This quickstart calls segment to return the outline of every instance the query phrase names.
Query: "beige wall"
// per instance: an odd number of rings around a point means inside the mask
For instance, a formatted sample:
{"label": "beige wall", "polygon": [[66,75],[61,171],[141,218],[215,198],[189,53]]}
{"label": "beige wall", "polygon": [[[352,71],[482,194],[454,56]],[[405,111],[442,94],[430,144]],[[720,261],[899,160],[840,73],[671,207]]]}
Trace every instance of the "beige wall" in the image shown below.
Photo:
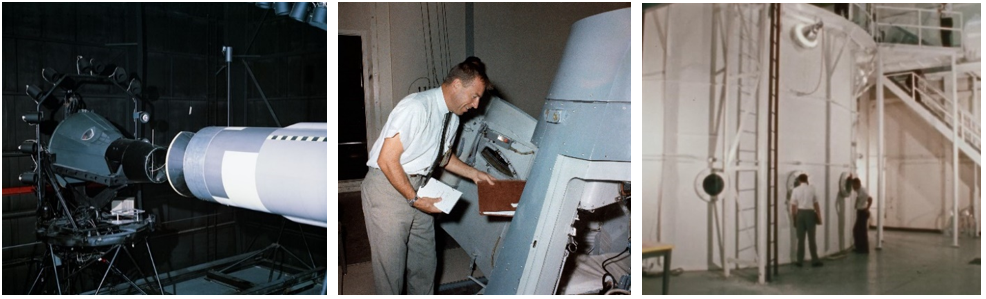
{"label": "beige wall", "polygon": [[[466,48],[467,24],[465,3],[432,4],[410,3],[339,3],[339,34],[364,34],[364,39],[368,73],[364,78],[367,88],[367,111],[368,149],[372,146],[394,105],[405,96],[418,88],[438,85],[433,77],[443,78],[451,66],[438,54],[443,51],[452,65],[467,58]],[[628,3],[478,3],[473,6],[473,30],[475,55],[487,64],[488,74],[502,96],[508,101],[532,115],[539,114],[561,58],[571,25],[577,20],[596,14],[630,6]],[[440,21],[447,21],[448,48],[445,45],[445,32],[439,32]],[[426,19],[431,19],[431,41],[427,41],[428,24]],[[430,63],[428,54],[433,52],[436,62]],[[431,77],[432,84],[421,77]],[[426,47],[430,43],[435,45],[433,50]],[[438,14],[444,8],[445,14]]]}
{"label": "beige wall", "polygon": [[474,21],[475,55],[487,62],[488,73],[503,98],[532,115],[539,114],[560,62],[572,24],[580,19],[603,12],[629,7],[629,3],[476,3],[474,7]]}

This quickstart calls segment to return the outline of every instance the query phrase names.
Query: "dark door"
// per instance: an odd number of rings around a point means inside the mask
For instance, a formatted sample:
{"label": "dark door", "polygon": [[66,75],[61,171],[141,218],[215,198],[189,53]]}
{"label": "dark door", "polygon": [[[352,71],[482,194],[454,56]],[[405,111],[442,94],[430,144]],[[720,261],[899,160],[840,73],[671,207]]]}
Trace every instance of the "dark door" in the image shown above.
{"label": "dark door", "polygon": [[339,180],[362,179],[368,170],[366,163],[368,158],[366,136],[366,121],[363,78],[363,58],[361,37],[340,35],[338,44],[339,50],[339,73],[338,77],[339,83],[338,117],[339,155]]}

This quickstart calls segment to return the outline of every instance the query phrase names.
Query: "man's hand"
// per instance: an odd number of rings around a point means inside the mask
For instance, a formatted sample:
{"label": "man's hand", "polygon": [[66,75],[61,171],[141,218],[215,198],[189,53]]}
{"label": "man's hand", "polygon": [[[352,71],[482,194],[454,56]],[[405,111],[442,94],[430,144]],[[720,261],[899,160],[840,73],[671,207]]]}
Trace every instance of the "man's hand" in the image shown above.
{"label": "man's hand", "polygon": [[477,185],[481,182],[486,181],[491,185],[495,185],[495,178],[486,173],[472,167],[462,162],[454,154],[450,158],[449,163],[445,167],[445,169],[450,171],[453,173],[472,180]]}
{"label": "man's hand", "polygon": [[476,174],[471,178],[474,182],[477,186],[480,182],[486,181],[491,185],[495,185],[494,181],[497,180],[487,173],[477,170],[476,169]]}
{"label": "man's hand", "polygon": [[434,205],[441,201],[441,198],[433,198],[421,197],[414,203],[414,207],[424,212],[433,214],[437,213],[441,213],[443,212]]}

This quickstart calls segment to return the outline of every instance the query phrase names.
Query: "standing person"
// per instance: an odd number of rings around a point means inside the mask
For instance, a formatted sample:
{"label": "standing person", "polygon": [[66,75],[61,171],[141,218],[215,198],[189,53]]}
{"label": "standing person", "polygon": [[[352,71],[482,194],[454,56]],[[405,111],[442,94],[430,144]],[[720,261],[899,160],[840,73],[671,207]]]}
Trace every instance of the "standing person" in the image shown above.
{"label": "standing person", "polygon": [[835,3],[834,6],[834,13],[843,17],[851,20],[849,17],[849,3]]}
{"label": "standing person", "polygon": [[434,204],[443,199],[419,197],[416,190],[425,184],[436,167],[442,167],[455,174],[471,179],[477,184],[485,181],[493,186],[493,177],[464,163],[450,152],[461,114],[476,108],[483,93],[491,87],[485,72],[485,66],[477,57],[470,57],[451,69],[440,87],[406,96],[396,105],[371,150],[367,164],[369,170],[361,186],[362,205],[371,248],[371,257],[376,295],[401,294],[407,275],[407,294],[433,294],[437,264],[434,218],[431,214],[441,212]]}
{"label": "standing person", "polygon": [[872,203],[872,199],[869,195],[866,189],[861,186],[861,182],[859,178],[852,178],[852,187],[856,194],[855,206],[857,213],[856,221],[853,230],[855,253],[868,254],[869,250],[868,241],[868,222],[870,214],[869,211]]}
{"label": "standing person", "polygon": [[943,3],[938,5],[938,12],[940,16],[941,33],[942,47],[952,47],[951,38],[951,30],[950,30],[953,26],[953,18],[951,17],[952,5],[951,3]]}
{"label": "standing person", "polygon": [[816,225],[821,225],[820,208],[815,195],[815,190],[812,186],[808,184],[808,178],[806,174],[802,174],[797,177],[798,186],[792,191],[791,200],[791,212],[794,217],[794,222],[796,227],[798,242],[798,249],[796,266],[802,267],[805,253],[805,238],[807,233],[813,267],[820,267],[823,265],[819,260],[817,254],[817,246],[815,240]]}

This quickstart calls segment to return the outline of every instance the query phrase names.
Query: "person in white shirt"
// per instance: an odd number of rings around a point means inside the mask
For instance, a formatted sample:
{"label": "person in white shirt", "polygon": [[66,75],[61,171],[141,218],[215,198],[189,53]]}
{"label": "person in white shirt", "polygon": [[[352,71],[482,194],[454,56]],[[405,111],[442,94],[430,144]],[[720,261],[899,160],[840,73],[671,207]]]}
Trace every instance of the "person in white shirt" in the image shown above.
{"label": "person in white shirt", "polygon": [[820,267],[823,265],[819,260],[817,254],[817,246],[815,240],[816,225],[821,225],[820,209],[816,197],[815,190],[812,186],[808,184],[808,178],[806,174],[802,174],[797,177],[798,186],[792,191],[791,200],[791,213],[794,217],[794,221],[796,228],[798,243],[797,261],[795,265],[801,267],[803,264],[805,252],[805,239],[807,234],[813,267]]}
{"label": "person in white shirt", "polygon": [[853,233],[855,249],[855,253],[868,254],[869,250],[868,241],[868,230],[869,210],[872,203],[872,199],[869,195],[866,189],[861,186],[861,181],[857,178],[852,178],[852,187],[856,194],[854,206],[857,212],[856,222],[853,228]]}
{"label": "person in white shirt", "polygon": [[371,150],[367,164],[369,170],[361,186],[362,207],[371,248],[371,259],[376,295],[401,294],[407,277],[407,294],[433,294],[437,262],[433,213],[441,212],[435,205],[441,198],[418,197],[417,191],[429,178],[435,168],[442,167],[450,172],[473,180],[476,184],[486,182],[492,185],[495,178],[460,161],[451,151],[459,122],[458,117],[470,109],[477,108],[481,97],[491,86],[485,72],[485,66],[477,57],[470,57],[451,69],[440,87],[406,96],[396,105]]}

